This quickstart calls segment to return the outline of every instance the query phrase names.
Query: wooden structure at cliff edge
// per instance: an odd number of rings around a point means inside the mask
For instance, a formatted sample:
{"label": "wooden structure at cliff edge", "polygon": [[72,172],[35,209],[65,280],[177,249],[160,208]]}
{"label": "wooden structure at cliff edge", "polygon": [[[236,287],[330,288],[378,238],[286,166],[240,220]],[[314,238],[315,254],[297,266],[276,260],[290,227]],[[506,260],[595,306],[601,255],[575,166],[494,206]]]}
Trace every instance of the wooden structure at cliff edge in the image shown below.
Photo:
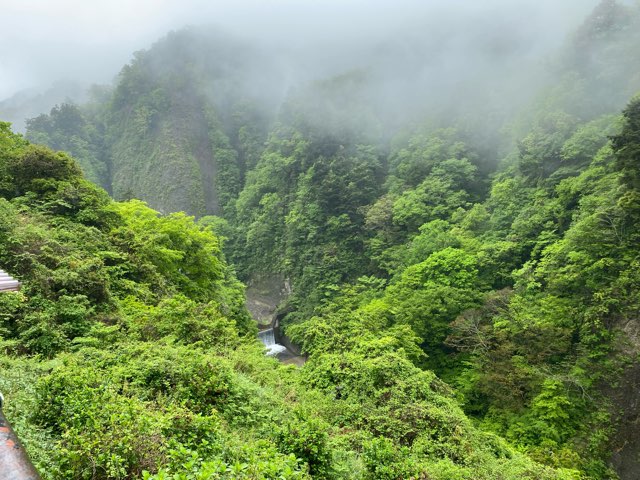
{"label": "wooden structure at cliff edge", "polygon": [[18,291],[21,285],[19,281],[13,278],[3,270],[0,269],[0,292],[11,291]]}

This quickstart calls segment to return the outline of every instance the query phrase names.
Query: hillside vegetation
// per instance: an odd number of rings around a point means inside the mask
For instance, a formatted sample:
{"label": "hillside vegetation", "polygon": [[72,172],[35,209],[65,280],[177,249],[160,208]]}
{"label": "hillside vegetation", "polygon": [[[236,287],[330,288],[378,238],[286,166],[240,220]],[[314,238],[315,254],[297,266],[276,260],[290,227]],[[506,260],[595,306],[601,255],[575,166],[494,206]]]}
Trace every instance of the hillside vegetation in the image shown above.
{"label": "hillside vegetation", "polygon": [[[381,92],[388,79],[374,66],[302,83],[283,96],[276,86],[282,74],[256,48],[200,28],[171,33],[124,67],[113,88],[94,89],[91,102],[80,106],[65,104],[27,122],[27,141],[2,124],[0,151],[0,266],[25,283],[21,293],[0,296],[0,340],[3,368],[0,387],[12,401],[6,411],[46,478],[95,479],[323,478],[332,479],[633,479],[640,475],[640,438],[637,422],[640,287],[640,105],[640,9],[604,0],[552,60],[545,85],[535,91],[482,103],[483,88],[506,81],[499,70],[487,73],[452,103],[417,96],[404,118]],[[244,281],[286,277],[292,292],[277,309],[283,332],[309,356],[301,369],[269,359],[256,339],[257,328],[244,306]],[[77,161],[35,143],[70,152]]]}
{"label": "hillside vegetation", "polygon": [[242,287],[221,254],[218,237],[182,213],[163,217],[137,200],[114,203],[105,192],[83,179],[75,162],[66,155],[33,145],[10,132],[5,122],[0,135],[2,264],[25,282],[22,292],[2,294],[2,389],[10,400],[7,412],[45,478],[325,478],[395,478],[409,476],[489,478],[573,478],[571,474],[538,465],[494,435],[476,429],[457,404],[452,390],[432,373],[417,367],[423,355],[418,338],[407,325],[389,327],[378,312],[357,313],[331,341],[354,342],[346,325],[367,331],[352,349],[338,353],[321,346],[329,339],[316,335],[318,353],[303,371],[265,357],[243,305]]}

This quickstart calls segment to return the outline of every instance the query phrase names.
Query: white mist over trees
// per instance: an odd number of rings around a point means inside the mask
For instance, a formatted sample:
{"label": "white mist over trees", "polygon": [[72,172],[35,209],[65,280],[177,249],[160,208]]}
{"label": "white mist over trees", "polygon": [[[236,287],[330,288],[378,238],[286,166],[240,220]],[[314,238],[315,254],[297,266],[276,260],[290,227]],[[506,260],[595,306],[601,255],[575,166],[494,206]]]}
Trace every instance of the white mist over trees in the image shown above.
{"label": "white mist over trees", "polygon": [[[346,69],[368,67],[372,48],[379,48],[378,56],[382,55],[389,44],[398,45],[394,53],[415,58],[437,52],[429,68],[407,73],[413,75],[436,75],[445,83],[457,83],[461,68],[466,66],[467,70],[491,68],[490,58],[477,58],[478,52],[493,56],[540,57],[559,44],[565,35],[576,26],[596,2],[575,0],[562,2],[525,0],[516,2],[501,0],[488,2],[431,0],[389,2],[339,1],[251,1],[229,2],[193,0],[186,1],[86,2],[71,0],[49,2],[5,2],[0,25],[8,45],[0,54],[0,99],[8,98],[20,91],[32,88],[44,91],[55,81],[70,79],[82,84],[109,83],[134,51],[145,48],[169,30],[181,28],[185,25],[209,25],[277,53],[285,65],[295,59],[288,69],[292,82],[335,74]],[[395,67],[391,58],[383,67],[391,70]],[[0,113],[5,113],[9,107],[0,103]]]}
{"label": "white mist over trees", "polygon": [[[331,2],[140,2],[126,19],[103,9],[75,6],[88,48],[67,51],[79,81],[93,81],[87,72],[98,51],[81,66],[77,56],[103,40],[84,31],[98,14],[114,32],[145,16],[136,38],[170,24],[119,65],[112,80],[91,87],[80,97],[27,119],[24,138],[0,122],[0,266],[24,283],[20,294],[0,297],[0,387],[15,401],[7,412],[47,480],[185,479],[468,480],[636,480],[640,475],[640,432],[637,427],[640,359],[640,173],[640,73],[640,4],[602,0],[598,2],[467,1]],[[42,95],[23,93],[0,104],[0,112],[23,115],[74,89],[60,84]],[[258,322],[268,340],[302,352],[301,369],[277,363],[258,341]],[[105,72],[129,36],[102,57]],[[59,67],[51,64],[41,77],[55,78]],[[11,11],[38,12],[35,3]]]}

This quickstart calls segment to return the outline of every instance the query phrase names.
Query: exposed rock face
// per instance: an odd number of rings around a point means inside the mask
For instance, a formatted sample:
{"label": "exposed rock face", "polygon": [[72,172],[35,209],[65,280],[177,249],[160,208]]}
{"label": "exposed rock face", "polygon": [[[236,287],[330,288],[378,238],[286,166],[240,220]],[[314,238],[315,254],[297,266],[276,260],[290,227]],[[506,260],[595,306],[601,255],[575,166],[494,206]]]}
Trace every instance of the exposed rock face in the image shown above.
{"label": "exposed rock face", "polygon": [[257,321],[263,332],[272,331],[275,342],[283,347],[283,351],[278,351],[275,356],[283,363],[301,366],[305,363],[307,357],[302,355],[298,346],[291,343],[289,339],[280,331],[278,319],[278,307],[291,293],[289,281],[282,274],[254,274],[247,284],[246,295],[246,305],[253,318]]}
{"label": "exposed rock face", "polygon": [[613,405],[613,414],[618,423],[618,427],[612,446],[613,453],[611,463],[621,480],[635,480],[640,478],[640,364],[637,360],[640,353],[640,321],[632,319],[622,326],[624,340],[623,351],[633,362],[623,373],[618,382],[618,386],[612,392],[608,392]]}
{"label": "exposed rock face", "polygon": [[620,424],[613,446],[612,464],[621,480],[637,480],[640,476],[640,365],[636,364],[626,370],[622,377],[620,386],[613,396],[613,400]]}
{"label": "exposed rock face", "polygon": [[272,325],[276,318],[277,308],[287,297],[290,293],[290,288],[288,280],[281,274],[254,274],[251,279],[247,282],[246,297],[246,305],[253,318],[257,321],[260,326]]}

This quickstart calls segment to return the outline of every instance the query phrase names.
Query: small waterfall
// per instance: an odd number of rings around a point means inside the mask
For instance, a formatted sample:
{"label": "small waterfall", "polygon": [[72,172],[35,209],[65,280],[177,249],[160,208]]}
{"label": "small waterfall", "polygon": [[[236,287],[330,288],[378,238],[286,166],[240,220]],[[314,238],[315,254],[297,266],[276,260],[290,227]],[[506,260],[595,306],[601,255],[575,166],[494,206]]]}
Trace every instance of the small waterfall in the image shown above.
{"label": "small waterfall", "polygon": [[286,346],[276,343],[275,334],[273,328],[268,328],[270,329],[263,330],[258,333],[258,337],[260,341],[264,344],[267,349],[267,355],[276,355],[285,351],[286,351]]}

